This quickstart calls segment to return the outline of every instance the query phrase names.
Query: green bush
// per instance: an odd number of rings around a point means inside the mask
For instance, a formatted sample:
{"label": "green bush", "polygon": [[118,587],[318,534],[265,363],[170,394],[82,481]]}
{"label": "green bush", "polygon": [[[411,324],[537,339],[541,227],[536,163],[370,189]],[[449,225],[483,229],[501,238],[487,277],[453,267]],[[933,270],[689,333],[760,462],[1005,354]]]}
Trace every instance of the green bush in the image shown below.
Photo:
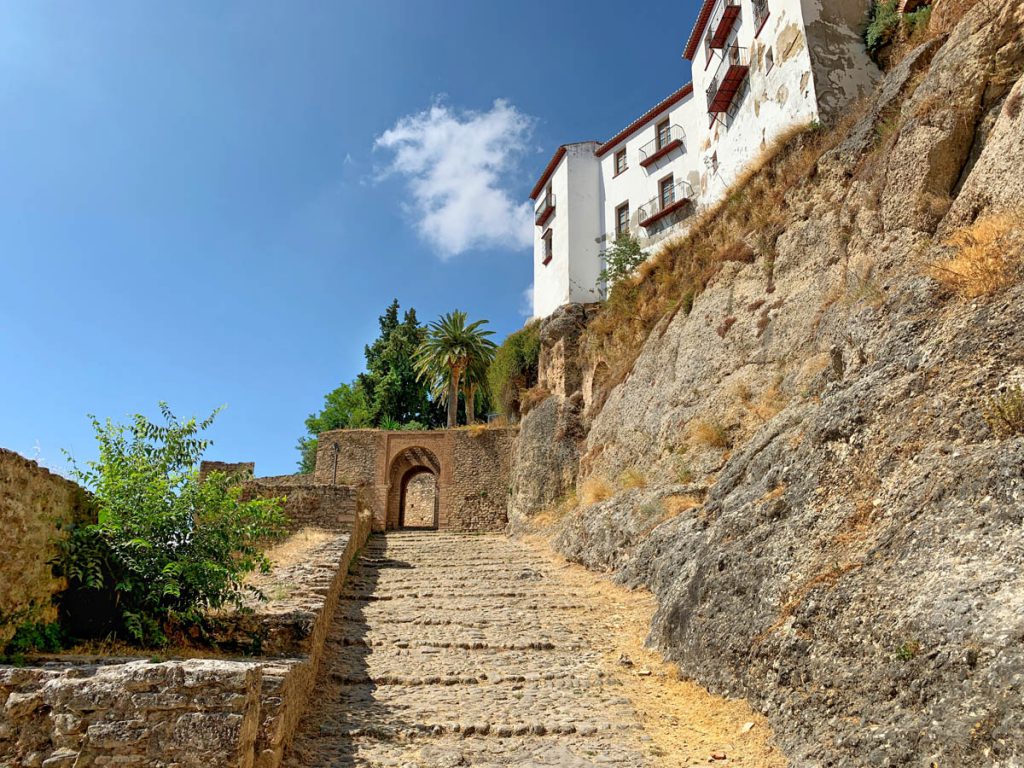
{"label": "green bush", "polygon": [[508,418],[514,419],[520,416],[521,393],[537,384],[540,347],[540,322],[532,322],[522,329],[509,335],[497,349],[495,356],[488,369],[488,379],[489,389],[500,413]]}
{"label": "green bush", "polygon": [[92,420],[99,447],[99,458],[80,467],[69,456],[73,478],[93,492],[98,512],[98,524],[76,527],[60,545],[52,563],[56,574],[68,578],[70,590],[60,608],[72,629],[88,628],[91,634],[122,634],[141,644],[160,645],[167,642],[167,631],[202,624],[206,611],[228,605],[241,606],[247,590],[243,577],[255,569],[268,570],[269,563],[262,551],[262,543],[284,533],[283,499],[241,500],[241,489],[221,473],[212,473],[201,483],[198,478],[197,465],[209,441],[198,435],[212,424],[216,412],[203,422],[178,420],[162,402],[165,425],[154,424],[140,413],[127,425]]}
{"label": "green bush", "polygon": [[29,621],[19,625],[4,650],[5,655],[12,657],[20,656],[26,653],[41,652],[59,652],[65,645],[66,637],[59,623],[55,622],[46,623]]}
{"label": "green bush", "polygon": [[869,21],[865,33],[865,42],[869,53],[876,54],[882,47],[891,42],[900,25],[900,15],[897,9],[897,0],[876,0],[869,13]]}
{"label": "green bush", "polygon": [[620,234],[609,248],[604,252],[605,266],[599,276],[599,283],[610,287],[627,277],[631,276],[634,272],[647,258],[647,253],[641,250],[638,240],[627,234]]}

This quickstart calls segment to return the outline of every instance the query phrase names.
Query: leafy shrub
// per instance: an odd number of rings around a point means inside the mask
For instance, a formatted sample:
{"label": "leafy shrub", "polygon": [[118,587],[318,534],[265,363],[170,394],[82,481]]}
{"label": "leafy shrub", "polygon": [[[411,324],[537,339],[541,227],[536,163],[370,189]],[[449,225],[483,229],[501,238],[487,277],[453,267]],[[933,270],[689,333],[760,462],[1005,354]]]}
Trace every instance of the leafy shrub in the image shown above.
{"label": "leafy shrub", "polygon": [[[196,467],[209,442],[198,435],[212,424],[216,412],[204,421],[179,421],[163,402],[160,406],[166,424],[155,424],[139,413],[126,425],[91,418],[99,449],[99,458],[81,467],[69,457],[73,478],[93,492],[98,512],[98,523],[71,530],[52,563],[56,574],[68,578],[70,595],[61,610],[71,628],[126,635],[141,644],[166,644],[168,630],[182,625],[201,625],[205,611],[228,605],[241,606],[247,590],[242,577],[255,569],[268,570],[269,564],[260,544],[283,533],[282,499],[241,500],[241,489],[221,473],[212,473],[200,483]],[[87,620],[93,612],[105,617],[98,627]]]}
{"label": "leafy shrub", "polygon": [[876,0],[869,12],[869,21],[865,31],[864,39],[868,52],[873,55],[877,54],[879,50],[892,41],[900,26],[900,15],[897,9],[897,0]]}
{"label": "leafy shrub", "polygon": [[599,275],[599,284],[611,286],[626,278],[630,277],[647,258],[647,253],[642,250],[637,239],[626,233],[618,235],[613,243],[604,253],[605,267]]}
{"label": "leafy shrub", "polygon": [[1024,389],[1020,386],[1014,386],[1004,393],[987,401],[983,416],[995,435],[1009,437],[1016,435],[1024,435]]}
{"label": "leafy shrub", "polygon": [[523,328],[509,335],[497,349],[495,356],[489,367],[487,376],[489,387],[500,413],[509,418],[519,418],[523,392],[537,385],[540,347],[540,322],[532,322]]}
{"label": "leafy shrub", "polygon": [[4,650],[5,655],[17,657],[26,653],[39,652],[58,652],[65,646],[66,638],[59,622],[29,622],[23,623],[17,627],[14,634]]}

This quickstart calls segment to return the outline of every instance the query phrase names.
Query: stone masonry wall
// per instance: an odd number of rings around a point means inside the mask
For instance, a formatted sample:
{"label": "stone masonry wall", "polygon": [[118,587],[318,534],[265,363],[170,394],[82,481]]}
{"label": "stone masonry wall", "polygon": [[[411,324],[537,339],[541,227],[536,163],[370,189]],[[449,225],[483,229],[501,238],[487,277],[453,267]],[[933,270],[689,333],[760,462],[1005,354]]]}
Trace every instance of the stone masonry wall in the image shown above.
{"label": "stone masonry wall", "polygon": [[287,478],[274,478],[272,482],[262,478],[246,483],[243,488],[243,499],[282,497],[286,499],[284,511],[289,521],[289,528],[294,529],[311,526],[332,530],[345,530],[351,527],[356,516],[357,500],[357,490],[349,486],[335,486],[315,484],[294,484]]}
{"label": "stone masonry wall", "polygon": [[44,766],[51,768],[106,765],[241,768],[277,768],[308,699],[350,563],[368,539],[371,518],[365,511],[358,516],[350,534],[343,534],[312,554],[310,561],[277,576],[280,581],[297,580],[297,593],[267,604],[254,614],[239,614],[238,637],[266,631],[265,648],[290,655],[277,659],[228,660],[192,659],[154,663],[142,659],[104,665],[59,663],[23,668],[0,666],[0,766]]}
{"label": "stone masonry wall", "polygon": [[455,470],[451,479],[450,494],[449,529],[457,531],[490,531],[503,530],[507,523],[507,507],[510,490],[511,460],[517,430],[500,429],[478,431],[468,430],[452,430],[453,454]]}
{"label": "stone masonry wall", "polygon": [[86,492],[76,484],[64,479],[11,451],[0,449],[0,544],[0,649],[9,640],[17,625],[25,621],[53,621],[57,615],[51,599],[63,586],[61,581],[53,578],[47,562],[54,553],[54,538],[71,523],[93,521],[95,517]]}

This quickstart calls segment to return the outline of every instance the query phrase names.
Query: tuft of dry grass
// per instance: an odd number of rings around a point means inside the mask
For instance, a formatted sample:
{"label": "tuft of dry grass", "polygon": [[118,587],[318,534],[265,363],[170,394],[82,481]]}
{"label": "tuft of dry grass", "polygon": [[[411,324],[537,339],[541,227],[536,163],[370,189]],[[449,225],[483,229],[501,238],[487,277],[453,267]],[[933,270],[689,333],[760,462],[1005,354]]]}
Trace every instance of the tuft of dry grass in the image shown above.
{"label": "tuft of dry grass", "polygon": [[619,480],[619,484],[622,489],[644,489],[647,485],[647,477],[642,471],[636,468],[628,468],[621,473]]}
{"label": "tuft of dry grass", "polygon": [[531,410],[549,397],[551,393],[545,387],[537,385],[528,389],[522,391],[520,397],[520,415],[524,416]]}
{"label": "tuft of dry grass", "polygon": [[665,514],[664,520],[670,519],[690,510],[698,508],[703,504],[702,500],[695,496],[687,494],[679,494],[665,497],[663,503]]}
{"label": "tuft of dry grass", "polygon": [[946,241],[946,246],[953,250],[949,258],[927,265],[929,274],[946,288],[966,298],[976,298],[993,294],[1019,280],[1021,267],[1024,262],[1024,213],[1016,211],[991,214],[980,217],[975,222],[956,231]]}
{"label": "tuft of dry grass", "polygon": [[719,421],[705,420],[698,420],[690,425],[690,435],[693,440],[708,447],[724,449],[731,447],[731,441],[727,430]]}
{"label": "tuft of dry grass", "polygon": [[984,408],[983,415],[987,424],[997,436],[1010,437],[1017,435],[1024,435],[1024,389],[1020,386],[1014,386],[1002,394],[988,399]]}
{"label": "tuft of dry grass", "polygon": [[591,505],[611,498],[614,494],[615,490],[611,484],[604,478],[598,475],[592,475],[583,482],[580,495],[581,500],[584,505]]}

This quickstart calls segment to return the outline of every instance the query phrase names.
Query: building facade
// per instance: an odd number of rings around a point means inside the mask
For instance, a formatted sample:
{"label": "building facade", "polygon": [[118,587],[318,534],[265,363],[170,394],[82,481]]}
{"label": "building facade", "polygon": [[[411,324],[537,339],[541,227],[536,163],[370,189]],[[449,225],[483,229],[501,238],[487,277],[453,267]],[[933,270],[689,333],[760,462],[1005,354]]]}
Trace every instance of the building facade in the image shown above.
{"label": "building facade", "polygon": [[620,234],[631,234],[649,254],[664,238],[684,232],[688,219],[697,211],[718,202],[743,171],[777,136],[794,127],[828,119],[873,88],[879,73],[867,55],[860,37],[870,0],[705,0],[682,55],[691,63],[692,79],[606,142],[569,143],[558,148],[530,194],[535,203],[534,317],[544,317],[566,303],[595,301],[603,297],[604,287],[599,283],[604,251]]}

